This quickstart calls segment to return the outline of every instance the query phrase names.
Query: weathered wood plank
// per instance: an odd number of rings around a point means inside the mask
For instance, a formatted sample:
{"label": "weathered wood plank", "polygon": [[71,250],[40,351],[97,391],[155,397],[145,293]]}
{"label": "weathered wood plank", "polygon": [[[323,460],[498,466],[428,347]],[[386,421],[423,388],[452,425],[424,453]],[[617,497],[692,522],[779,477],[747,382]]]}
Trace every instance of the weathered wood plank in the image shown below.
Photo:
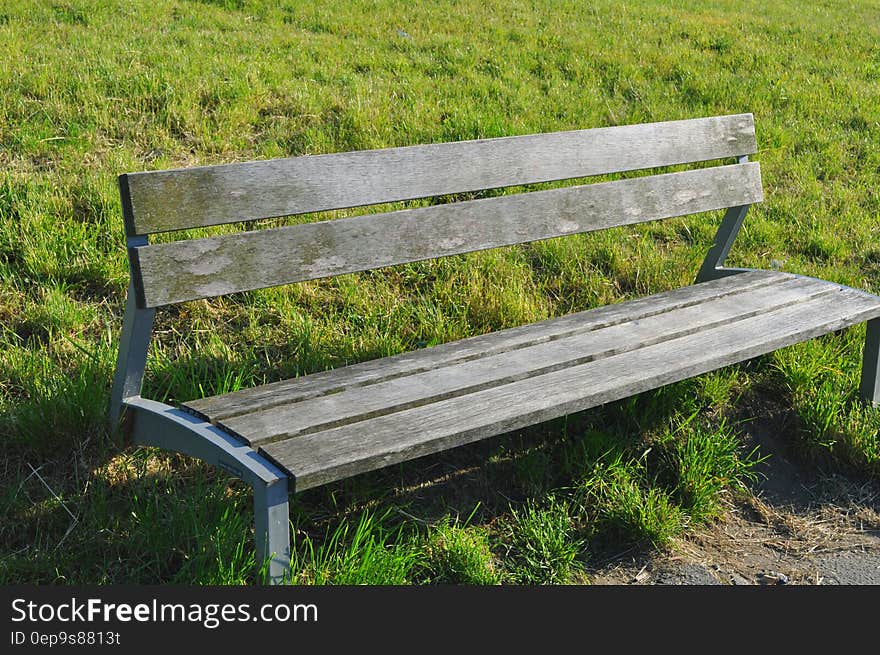
{"label": "weathered wood plank", "polygon": [[648,168],[752,154],[757,151],[752,114],[736,115],[449,143],[423,145],[192,168],[127,174],[120,177],[120,191],[126,202],[126,228],[129,235],[142,234],[335,209]]}
{"label": "weathered wood plank", "polygon": [[378,383],[386,380],[427,371],[469,360],[633,321],[735,294],[742,294],[765,286],[781,284],[794,278],[789,274],[777,271],[752,271],[701,284],[681,288],[646,297],[580,312],[379,359],[371,360],[301,377],[289,379],[221,395],[185,402],[182,408],[204,419],[216,423],[233,416],[260,411],[276,406],[340,392],[345,389]]}
{"label": "weathered wood plank", "polygon": [[877,298],[854,290],[841,288],[826,296],[767,314],[521,381],[336,428],[266,445],[259,449],[291,473],[298,491],[582,410],[642,392],[747,359],[879,316],[880,304]]}
{"label": "weathered wood plank", "polygon": [[746,163],[427,207],[401,211],[131,248],[135,285],[143,295],[143,306],[152,307],[224,294],[337,275],[485,249],[758,202],[762,199],[759,164]]}
{"label": "weathered wood plank", "polygon": [[728,324],[834,292],[836,287],[823,281],[806,278],[792,278],[782,284],[760,287],[751,292],[709,300],[703,303],[588,332],[581,332],[562,338],[449,365],[442,365],[430,370],[336,393],[229,418],[218,423],[221,428],[242,438],[254,446],[360,421],[544,374]]}

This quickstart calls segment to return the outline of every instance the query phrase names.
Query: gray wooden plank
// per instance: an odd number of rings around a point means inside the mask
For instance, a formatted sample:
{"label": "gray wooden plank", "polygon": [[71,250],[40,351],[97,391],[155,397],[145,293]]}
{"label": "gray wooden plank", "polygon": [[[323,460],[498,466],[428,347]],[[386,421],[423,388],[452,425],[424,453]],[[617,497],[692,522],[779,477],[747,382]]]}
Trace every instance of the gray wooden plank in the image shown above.
{"label": "gray wooden plank", "polygon": [[485,249],[758,202],[762,199],[759,164],[745,163],[478,200],[192,240],[130,248],[135,285],[143,295],[143,306],[152,307],[224,294],[337,275]]}
{"label": "gray wooden plank", "polygon": [[259,445],[392,413],[578,365],[755,316],[834,292],[836,287],[823,281],[807,278],[792,278],[781,284],[761,287],[750,292],[708,300],[702,303],[588,332],[584,332],[483,357],[439,366],[427,371],[390,379],[372,385],[351,388],[340,392],[232,417],[218,422],[219,427],[246,440],[252,446]]}
{"label": "gray wooden plank", "polygon": [[528,379],[345,426],[266,445],[260,450],[288,471],[294,479],[296,490],[301,490],[600,405],[751,358],[805,340],[880,316],[880,301],[875,297],[851,289],[841,288],[828,295],[767,314]]}
{"label": "gray wooden plank", "polygon": [[143,234],[450,194],[754,154],[757,150],[752,114],[744,114],[666,122],[363,151],[126,174],[118,180],[126,209],[126,227],[128,235]]}
{"label": "gray wooden plank", "polygon": [[790,274],[777,271],[752,271],[713,281],[672,290],[647,297],[614,304],[422,349],[250,388],[226,394],[185,402],[182,408],[206,420],[217,422],[233,416],[262,410],[271,407],[339,392],[349,388],[373,384],[389,379],[426,371],[464,361],[640,319],[734,294],[740,294],[768,285],[777,285],[793,278]]}

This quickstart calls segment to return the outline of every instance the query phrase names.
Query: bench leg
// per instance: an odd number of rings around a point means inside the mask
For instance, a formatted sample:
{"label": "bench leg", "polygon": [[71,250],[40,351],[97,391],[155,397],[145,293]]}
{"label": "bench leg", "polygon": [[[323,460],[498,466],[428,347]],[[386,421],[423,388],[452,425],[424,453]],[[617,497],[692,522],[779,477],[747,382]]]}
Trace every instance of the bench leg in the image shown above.
{"label": "bench leg", "polygon": [[880,406],[880,317],[867,322],[867,333],[864,351],[860,393],[863,400],[868,404],[875,407]]}
{"label": "bench leg", "polygon": [[128,291],[117,360],[116,372],[114,377],[110,403],[109,427],[112,433],[117,429],[123,410],[124,400],[140,395],[147,356],[156,309],[138,309],[134,288],[130,285]]}
{"label": "bench leg", "polygon": [[282,584],[289,580],[291,555],[289,530],[288,488],[287,479],[279,479],[269,483],[258,483],[254,487],[255,533],[257,562],[264,562],[271,556],[268,571],[268,579],[271,584]]}

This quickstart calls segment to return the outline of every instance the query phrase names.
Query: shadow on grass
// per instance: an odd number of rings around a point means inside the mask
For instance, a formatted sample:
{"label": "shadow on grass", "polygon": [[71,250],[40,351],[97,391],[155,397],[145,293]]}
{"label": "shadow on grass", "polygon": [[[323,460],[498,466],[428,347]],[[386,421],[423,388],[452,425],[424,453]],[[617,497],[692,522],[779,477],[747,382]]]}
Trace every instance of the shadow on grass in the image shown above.
{"label": "shadow on grass", "polygon": [[[802,514],[815,510],[820,504],[840,502],[840,481],[845,479],[847,489],[872,488],[878,503],[867,505],[880,512],[880,482],[876,474],[876,463],[865,462],[864,452],[853,452],[846,434],[825,430],[820,431],[811,419],[815,408],[805,408],[791,389],[767,383],[755,385],[736,407],[735,419],[741,427],[741,437],[746,448],[757,448],[768,457],[755,468],[760,479],[749,487],[768,506]],[[852,393],[839,404],[843,413],[865,413],[857,392],[854,388]],[[864,426],[859,426],[854,433],[864,432]]]}
{"label": "shadow on grass", "polygon": [[[518,431],[344,480],[299,494],[290,502],[296,547],[322,552],[323,563],[337,556],[326,550],[328,539],[337,534],[334,554],[349,547],[365,515],[379,517],[368,526],[372,554],[399,548],[394,574],[414,583],[439,579],[420,572],[418,551],[431,552],[433,526],[461,522],[486,532],[503,581],[530,580],[527,574],[506,569],[512,546],[504,542],[519,516],[539,517],[543,506],[566,509],[582,567],[663,549],[667,537],[681,531],[697,512],[681,496],[681,472],[670,467],[671,444],[695,422],[718,425],[720,412],[707,401],[704,382],[695,379]],[[189,458],[148,448],[130,448],[110,438],[104,425],[110,365],[106,357],[84,357],[69,367],[59,388],[42,389],[35,376],[32,396],[21,400],[14,415],[4,415],[2,425],[16,427],[5,453],[0,536],[0,583],[166,583],[233,584],[257,582],[259,568],[254,560],[252,500],[249,487]],[[731,404],[747,449],[755,444],[779,456],[781,444],[791,443],[792,402],[776,390],[756,385]],[[164,381],[171,397],[204,390],[185,387],[184,380],[227,379],[233,366],[211,357],[179,363],[178,378]],[[24,438],[27,432],[47,423],[56,427],[50,449]],[[764,462],[756,466],[773,484],[795,486],[799,480],[772,475]],[[377,571],[370,583],[400,582]],[[334,579],[314,570],[304,581]],[[345,557],[356,560],[359,551],[348,550]],[[761,371],[762,361],[745,365]],[[212,393],[231,390],[218,384]],[[163,379],[161,366],[154,380]]]}

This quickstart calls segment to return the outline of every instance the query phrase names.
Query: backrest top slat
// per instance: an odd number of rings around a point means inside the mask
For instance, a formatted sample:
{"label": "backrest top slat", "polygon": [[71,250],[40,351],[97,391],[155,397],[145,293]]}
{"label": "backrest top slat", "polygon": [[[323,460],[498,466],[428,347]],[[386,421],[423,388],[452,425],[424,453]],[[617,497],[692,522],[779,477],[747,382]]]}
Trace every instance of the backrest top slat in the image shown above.
{"label": "backrest top slat", "polygon": [[127,174],[119,178],[127,234],[131,236],[405,200],[718,159],[754,154],[757,150],[752,113],[735,115],[457,142],[433,144]]}

